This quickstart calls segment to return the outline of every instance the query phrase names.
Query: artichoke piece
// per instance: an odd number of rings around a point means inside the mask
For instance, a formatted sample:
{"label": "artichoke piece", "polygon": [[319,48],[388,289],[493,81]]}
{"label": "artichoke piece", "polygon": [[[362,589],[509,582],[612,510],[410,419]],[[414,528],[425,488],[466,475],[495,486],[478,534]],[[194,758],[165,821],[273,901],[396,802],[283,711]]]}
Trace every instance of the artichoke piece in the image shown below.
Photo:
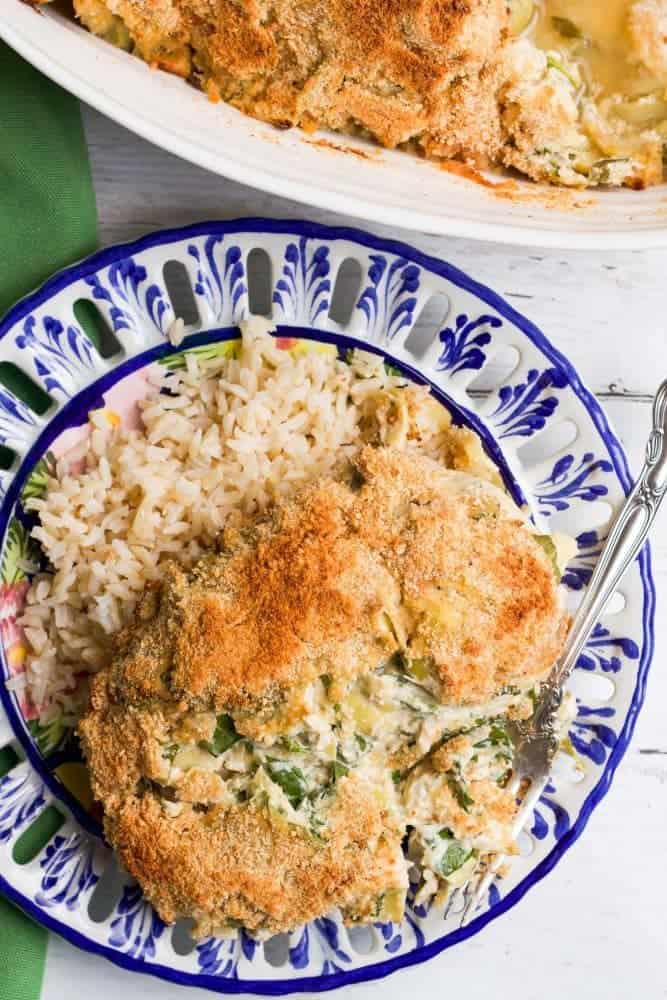
{"label": "artichoke piece", "polygon": [[655,94],[641,97],[635,100],[622,100],[612,106],[613,113],[619,118],[625,122],[643,129],[650,128],[667,119],[667,102],[662,96]]}

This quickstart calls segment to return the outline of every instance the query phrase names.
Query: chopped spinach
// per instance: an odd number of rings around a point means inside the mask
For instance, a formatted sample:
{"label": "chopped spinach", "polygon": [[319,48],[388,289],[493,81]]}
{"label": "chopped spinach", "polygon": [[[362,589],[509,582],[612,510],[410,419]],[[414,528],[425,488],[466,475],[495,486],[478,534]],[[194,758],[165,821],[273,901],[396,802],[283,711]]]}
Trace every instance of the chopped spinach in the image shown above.
{"label": "chopped spinach", "polygon": [[335,783],[349,773],[349,768],[346,764],[339,760],[337,760],[332,763],[332,781]]}
{"label": "chopped spinach", "polygon": [[281,748],[290,753],[305,753],[308,749],[298,741],[286,736],[283,736],[280,741]]}
{"label": "chopped spinach", "polygon": [[310,821],[309,831],[313,839],[317,841],[320,844],[326,844],[327,838],[323,835],[321,831],[324,826],[323,821],[313,816]]}
{"label": "chopped spinach", "polygon": [[489,735],[485,738],[475,743],[473,747],[478,748],[494,747],[511,748],[512,744],[511,739],[505,728],[504,724],[500,720],[496,720],[490,726]]}
{"label": "chopped spinach", "polygon": [[474,799],[469,795],[464,784],[458,775],[453,771],[447,771],[447,784],[458,804],[465,812],[469,812],[471,807],[474,803]]}
{"label": "chopped spinach", "polygon": [[[442,858],[439,868],[440,872],[444,877],[448,877],[463,866],[473,853],[472,849],[468,849],[460,842],[451,837],[451,830],[440,831],[440,836],[449,841]],[[443,834],[450,835],[443,837]]]}
{"label": "chopped spinach", "polygon": [[403,688],[403,695],[400,699],[400,705],[418,713],[435,711],[440,707],[438,701],[431,693],[418,683],[402,674],[391,674]]}
{"label": "chopped spinach", "polygon": [[205,750],[214,756],[218,756],[222,754],[241,739],[235,728],[232,718],[226,714],[222,714],[217,717],[215,730],[211,741],[199,741],[200,748]]}
{"label": "chopped spinach", "polygon": [[561,73],[569,81],[573,87],[577,88],[579,84],[575,77],[572,74],[560,61],[553,56],[547,54],[547,67]]}
{"label": "chopped spinach", "polygon": [[265,766],[272,781],[283,790],[293,808],[298,809],[306,795],[306,780],[302,771],[296,767],[281,767],[277,762],[267,762]]}
{"label": "chopped spinach", "polygon": [[359,492],[365,483],[367,481],[363,475],[355,466],[350,473],[349,484],[350,489],[354,492]]}
{"label": "chopped spinach", "polygon": [[497,778],[496,782],[499,787],[504,788],[513,772],[512,768],[508,768]]}
{"label": "chopped spinach", "polygon": [[602,185],[611,183],[611,167],[616,164],[620,163],[629,165],[630,161],[627,157],[608,157],[610,158],[601,159],[592,164],[590,171],[590,178],[594,183]]}
{"label": "chopped spinach", "polygon": [[358,747],[361,752],[365,752],[369,748],[371,744],[369,740],[361,734],[355,732],[355,741]]}

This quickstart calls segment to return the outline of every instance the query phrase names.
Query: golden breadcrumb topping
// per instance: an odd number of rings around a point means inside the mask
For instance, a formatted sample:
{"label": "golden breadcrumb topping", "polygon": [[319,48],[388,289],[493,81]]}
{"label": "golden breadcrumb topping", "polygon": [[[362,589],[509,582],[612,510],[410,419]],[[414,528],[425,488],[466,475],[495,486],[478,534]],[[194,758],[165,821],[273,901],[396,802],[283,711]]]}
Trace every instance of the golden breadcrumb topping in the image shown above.
{"label": "golden breadcrumb topping", "polygon": [[[96,797],[104,804],[106,836],[165,920],[194,916],[199,935],[242,924],[253,932],[270,933],[291,928],[338,905],[348,920],[399,919],[408,885],[408,863],[400,847],[407,825],[413,830],[411,851],[428,857],[444,879],[463,869],[490,827],[506,831],[516,805],[504,786],[510,757],[508,737],[497,717],[519,707],[526,691],[544,677],[562,645],[568,619],[560,604],[552,556],[500,488],[417,455],[366,444],[344,481],[319,480],[264,514],[237,524],[189,572],[171,564],[159,586],[148,588],[131,625],[120,635],[113,662],[93,679],[90,710],[79,726]],[[505,850],[510,847],[506,832],[495,836]]]}
{"label": "golden breadcrumb topping", "polygon": [[662,152],[667,136],[667,0],[621,0],[583,4],[576,0],[162,0],[73,0],[77,16],[91,31],[136,54],[152,65],[191,79],[215,101],[221,99],[280,128],[327,129],[370,137],[390,148],[406,146],[428,157],[516,168],[534,179],[574,187],[605,185],[645,186],[663,179]]}

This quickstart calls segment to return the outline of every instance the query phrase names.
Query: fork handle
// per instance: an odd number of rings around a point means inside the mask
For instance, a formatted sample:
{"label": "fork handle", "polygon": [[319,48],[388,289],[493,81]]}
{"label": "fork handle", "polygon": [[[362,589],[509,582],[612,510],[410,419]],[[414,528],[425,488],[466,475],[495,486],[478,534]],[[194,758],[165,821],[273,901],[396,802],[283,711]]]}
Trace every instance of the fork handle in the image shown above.
{"label": "fork handle", "polygon": [[564,648],[547,681],[542,704],[547,715],[551,700],[558,697],[565,681],[574,667],[589,636],[624,573],[642,548],[660,505],[667,492],[667,378],[660,386],[654,399],[653,410],[653,425],[646,447],[645,462],[641,473],[614,523],[592,575],[584,597],[574,617]]}

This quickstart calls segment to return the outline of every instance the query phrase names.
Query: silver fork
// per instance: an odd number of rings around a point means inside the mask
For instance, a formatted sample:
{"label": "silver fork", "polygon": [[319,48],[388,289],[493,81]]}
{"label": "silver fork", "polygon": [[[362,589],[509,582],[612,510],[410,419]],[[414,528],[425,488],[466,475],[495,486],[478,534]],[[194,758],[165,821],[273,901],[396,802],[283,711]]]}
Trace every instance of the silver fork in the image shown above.
{"label": "silver fork", "polygon": [[[532,717],[523,722],[510,724],[509,731],[514,747],[513,772],[509,789],[516,794],[523,793],[512,831],[515,840],[544,790],[557,748],[554,719],[562,698],[563,688],[590,634],[621,579],[639,552],[648,535],[659,507],[667,492],[667,379],[658,388],[653,405],[653,426],[647,442],[643,469],[610,531],[582,601],[574,617],[562,652],[543,686]],[[474,873],[465,890],[465,904],[460,923],[461,928],[470,920],[506,859],[499,854],[485,870]]]}

